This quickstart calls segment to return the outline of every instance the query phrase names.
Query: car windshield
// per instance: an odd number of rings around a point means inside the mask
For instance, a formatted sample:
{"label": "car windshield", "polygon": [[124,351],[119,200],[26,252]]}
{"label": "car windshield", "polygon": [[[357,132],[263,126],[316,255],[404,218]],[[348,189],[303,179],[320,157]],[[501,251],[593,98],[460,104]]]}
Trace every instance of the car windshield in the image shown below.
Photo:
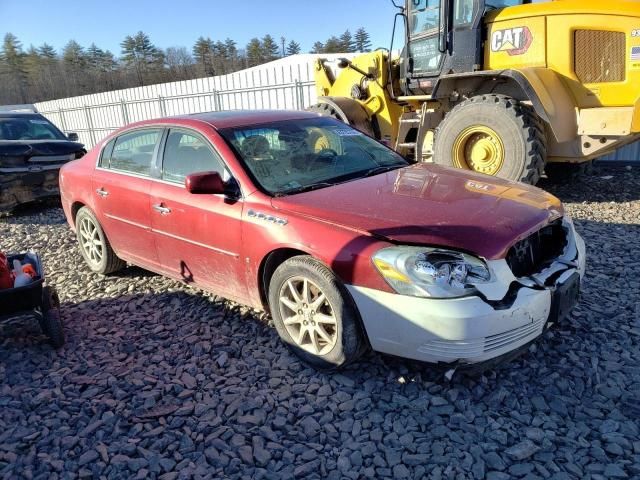
{"label": "car windshield", "polygon": [[279,121],[273,123],[224,129],[219,132],[231,144],[243,161],[257,183],[267,192],[276,196],[288,195],[368,176],[407,166],[408,162],[391,150],[373,139],[350,127],[334,119],[320,117],[316,118]]}
{"label": "car windshield", "polygon": [[25,117],[0,117],[0,140],[16,141],[27,140],[67,140],[67,138],[53,125],[47,120],[43,118]]}

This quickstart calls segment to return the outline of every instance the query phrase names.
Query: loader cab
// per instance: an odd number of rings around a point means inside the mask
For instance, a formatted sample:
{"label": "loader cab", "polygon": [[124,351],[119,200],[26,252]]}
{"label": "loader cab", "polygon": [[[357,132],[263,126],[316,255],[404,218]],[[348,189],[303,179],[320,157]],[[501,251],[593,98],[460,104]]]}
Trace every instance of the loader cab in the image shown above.
{"label": "loader cab", "polygon": [[401,60],[401,84],[406,95],[429,95],[441,75],[470,72],[482,69],[483,61],[483,17],[487,11],[499,9],[532,2],[529,0],[407,0],[404,11],[406,38]]}

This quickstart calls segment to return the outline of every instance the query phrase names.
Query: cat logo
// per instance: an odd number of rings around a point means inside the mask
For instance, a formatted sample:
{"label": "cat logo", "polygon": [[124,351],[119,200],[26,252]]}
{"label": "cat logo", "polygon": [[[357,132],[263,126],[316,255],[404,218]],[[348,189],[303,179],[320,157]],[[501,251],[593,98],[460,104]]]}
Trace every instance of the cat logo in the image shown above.
{"label": "cat logo", "polygon": [[510,56],[521,55],[527,52],[533,41],[533,36],[529,28],[525,26],[501,30],[494,31],[492,35],[491,46],[491,50],[494,52],[507,52]]}

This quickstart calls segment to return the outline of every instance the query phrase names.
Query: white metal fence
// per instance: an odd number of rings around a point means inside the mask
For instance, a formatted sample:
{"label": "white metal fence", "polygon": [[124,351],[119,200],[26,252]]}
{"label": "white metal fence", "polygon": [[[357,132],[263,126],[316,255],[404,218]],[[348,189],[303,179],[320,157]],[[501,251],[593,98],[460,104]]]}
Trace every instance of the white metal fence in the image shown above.
{"label": "white metal fence", "polygon": [[[285,58],[263,65],[227,75],[139,87],[38,103],[36,108],[65,132],[77,132],[81,140],[88,148],[92,147],[111,132],[129,123],[159,117],[202,112],[241,109],[303,109],[315,103],[314,66],[316,55],[305,54]],[[330,59],[350,55],[322,55]]]}

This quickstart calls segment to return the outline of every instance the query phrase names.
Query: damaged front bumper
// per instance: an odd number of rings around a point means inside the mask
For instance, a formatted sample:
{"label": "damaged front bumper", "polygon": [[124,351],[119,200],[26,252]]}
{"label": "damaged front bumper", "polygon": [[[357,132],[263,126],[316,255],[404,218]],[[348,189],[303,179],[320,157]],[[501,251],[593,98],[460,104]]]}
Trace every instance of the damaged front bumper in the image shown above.
{"label": "damaged front bumper", "polygon": [[59,188],[58,179],[60,166],[45,168],[34,171],[33,169],[13,169],[0,168],[0,212],[6,212],[10,211],[18,205],[48,198],[59,196]]}
{"label": "damaged front bumper", "polygon": [[372,348],[380,352],[431,363],[462,364],[476,364],[502,357],[525,346],[540,336],[548,325],[563,318],[574,306],[585,270],[585,246],[570,220],[564,219],[564,227],[567,232],[567,244],[562,255],[547,268],[535,275],[522,279],[515,278],[505,259],[487,262],[496,281],[478,287],[479,295],[452,299],[434,299],[410,297],[352,285],[347,286],[358,308]]}

